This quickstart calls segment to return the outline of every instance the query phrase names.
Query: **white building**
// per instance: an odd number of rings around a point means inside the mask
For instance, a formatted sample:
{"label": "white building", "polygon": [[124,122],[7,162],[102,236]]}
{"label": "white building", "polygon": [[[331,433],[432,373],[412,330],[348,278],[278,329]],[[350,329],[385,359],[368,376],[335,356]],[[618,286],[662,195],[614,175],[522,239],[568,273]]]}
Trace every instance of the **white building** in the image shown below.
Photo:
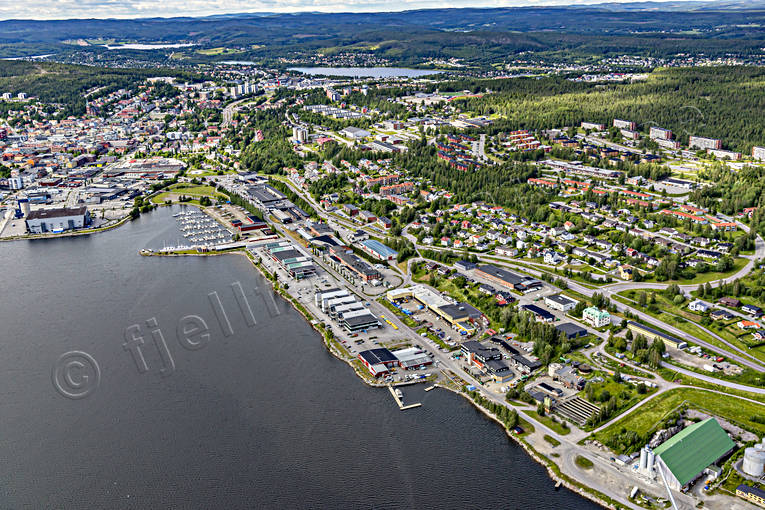
{"label": "white building", "polygon": [[578,302],[578,301],[569,298],[559,294],[557,295],[548,296],[544,298],[545,303],[549,308],[557,310],[564,312],[575,308]]}
{"label": "white building", "polygon": [[370,136],[371,134],[370,132],[363,129],[358,128],[354,127],[346,127],[340,131],[340,135],[344,136],[344,137],[356,140],[357,139],[362,139]]}
{"label": "white building", "polygon": [[695,300],[688,304],[688,308],[692,311],[701,313],[705,313],[709,311],[711,307],[711,305],[707,303],[700,300]]}
{"label": "white building", "polygon": [[30,212],[26,219],[27,229],[29,233],[37,234],[50,232],[57,233],[69,230],[86,227],[90,222],[90,214],[85,206],[75,208],[40,209]]}
{"label": "white building", "polygon": [[599,309],[593,306],[585,309],[582,316],[583,321],[597,328],[606,326],[610,324],[610,315],[607,311]]}

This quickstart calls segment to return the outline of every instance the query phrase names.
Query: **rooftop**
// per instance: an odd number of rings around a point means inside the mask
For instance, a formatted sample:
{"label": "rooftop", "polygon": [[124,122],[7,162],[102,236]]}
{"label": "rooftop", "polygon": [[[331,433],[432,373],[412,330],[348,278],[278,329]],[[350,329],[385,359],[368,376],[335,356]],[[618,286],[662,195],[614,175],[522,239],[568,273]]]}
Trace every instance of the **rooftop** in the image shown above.
{"label": "rooftop", "polygon": [[661,458],[664,463],[681,485],[685,485],[691,481],[707,467],[715,462],[735,447],[735,444],[714,418],[709,418],[685,428],[680,432],[666,441],[654,450],[655,455]]}

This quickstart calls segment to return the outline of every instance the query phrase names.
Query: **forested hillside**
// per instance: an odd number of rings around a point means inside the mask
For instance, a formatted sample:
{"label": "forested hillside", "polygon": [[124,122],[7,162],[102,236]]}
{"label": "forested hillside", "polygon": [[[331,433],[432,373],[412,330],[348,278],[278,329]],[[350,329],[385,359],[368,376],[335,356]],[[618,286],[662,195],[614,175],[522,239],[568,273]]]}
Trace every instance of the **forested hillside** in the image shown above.
{"label": "forested hillside", "polygon": [[[682,143],[687,143],[689,135],[707,136],[721,139],[728,148],[749,153],[753,145],[765,145],[765,69],[754,67],[662,68],[654,71],[646,80],[628,84],[597,85],[572,82],[562,78],[520,79],[453,82],[450,88],[456,90],[471,89],[476,91],[490,89],[495,92],[482,97],[460,100],[457,104],[481,114],[500,113],[508,119],[505,123],[498,123],[496,129],[517,128],[543,129],[577,125],[583,121],[598,122],[608,124],[615,118],[636,121],[644,131],[652,124],[671,129]],[[441,91],[448,88],[440,84]]]}
{"label": "forested hillside", "polygon": [[150,69],[116,69],[41,62],[9,61],[0,61],[0,93],[10,92],[15,95],[22,91],[47,103],[59,103],[65,106],[64,114],[82,114],[85,110],[85,93],[99,88],[97,95],[101,95],[142,82],[150,77],[161,76],[173,76],[186,80],[195,80],[196,74],[178,70],[162,68]]}

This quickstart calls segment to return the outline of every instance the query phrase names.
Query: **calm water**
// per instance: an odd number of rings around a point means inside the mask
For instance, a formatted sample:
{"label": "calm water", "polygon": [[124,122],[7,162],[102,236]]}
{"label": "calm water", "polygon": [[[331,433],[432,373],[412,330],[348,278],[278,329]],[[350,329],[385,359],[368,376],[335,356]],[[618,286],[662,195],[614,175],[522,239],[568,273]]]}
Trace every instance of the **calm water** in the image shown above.
{"label": "calm water", "polygon": [[[0,244],[1,293],[0,393],[0,508],[459,508],[595,509],[595,505],[566,490],[555,491],[544,470],[464,400],[439,389],[425,394],[421,388],[404,389],[407,397],[424,403],[420,409],[400,413],[387,390],[366,388],[345,364],[326,353],[317,334],[293,310],[277,300],[278,312],[268,311],[264,282],[247,260],[239,256],[200,258],[149,258],[137,256],[137,248],[162,245],[176,230],[170,209],[162,209],[114,231],[90,237]],[[100,385],[84,398],[72,401],[58,394],[52,383],[52,367],[61,354],[73,350],[88,352],[100,367]],[[210,329],[209,343],[196,350],[183,349],[176,337],[176,323],[188,314],[200,316]],[[122,344],[125,328],[140,325],[147,371],[143,374]],[[146,322],[154,318],[174,361],[174,372],[159,373],[163,365]],[[231,289],[239,281],[253,309],[257,324],[249,328]],[[207,296],[216,291],[234,333],[225,338]],[[83,372],[74,372],[70,380],[82,381]]]}
{"label": "calm water", "polygon": [[191,47],[197,45],[192,43],[169,43],[161,44],[163,43],[155,44],[127,43],[129,44],[113,45],[104,45],[105,48],[111,50],[144,50],[167,49],[171,49]]}
{"label": "calm water", "polygon": [[391,67],[294,67],[289,70],[311,75],[320,75],[346,77],[366,77],[377,78],[400,77],[418,77],[439,74],[441,71],[415,69]]}

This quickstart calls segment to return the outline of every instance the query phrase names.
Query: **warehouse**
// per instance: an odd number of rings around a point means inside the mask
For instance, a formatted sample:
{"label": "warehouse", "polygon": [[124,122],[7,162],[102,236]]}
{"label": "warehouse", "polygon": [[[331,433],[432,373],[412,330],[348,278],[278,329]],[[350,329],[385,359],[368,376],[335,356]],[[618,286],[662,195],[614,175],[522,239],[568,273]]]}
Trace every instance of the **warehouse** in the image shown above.
{"label": "warehouse", "polygon": [[27,215],[26,222],[27,229],[29,233],[37,234],[46,233],[60,233],[65,231],[84,227],[90,224],[91,220],[90,214],[85,205],[77,208],[40,209],[32,211]]}
{"label": "warehouse", "polygon": [[399,253],[378,241],[373,239],[368,239],[359,243],[362,249],[377,259],[386,261],[391,260],[395,260]]}
{"label": "warehouse", "polygon": [[341,313],[338,315],[339,323],[350,333],[364,331],[371,329],[379,328],[381,325],[378,319],[369,311],[365,309]]}
{"label": "warehouse", "polygon": [[628,329],[632,331],[636,335],[641,335],[652,341],[660,338],[665,344],[666,346],[678,349],[683,349],[687,348],[687,343],[683,341],[644,325],[630,321],[628,323]]}
{"label": "warehouse", "polygon": [[344,289],[335,288],[333,289],[329,289],[320,292],[316,292],[314,296],[314,302],[316,306],[321,306],[323,312],[326,308],[325,300],[326,301],[337,297],[348,296],[349,294],[348,290]]}
{"label": "warehouse", "polygon": [[466,303],[452,304],[437,293],[421,285],[414,285],[409,287],[389,291],[386,295],[387,299],[391,302],[406,299],[413,298],[419,302],[430,311],[447,321],[450,325],[463,334],[469,334],[475,331],[475,329],[470,322],[484,317],[481,311]]}
{"label": "warehouse", "polygon": [[523,292],[543,287],[542,282],[529,276],[523,276],[490,264],[477,267],[476,272],[477,276],[485,278],[509,288]]}
{"label": "warehouse", "polygon": [[276,262],[293,278],[298,280],[309,277],[316,273],[312,258],[301,251],[294,244],[284,241],[269,243],[265,245],[265,252]]}
{"label": "warehouse", "polygon": [[521,309],[527,311],[535,315],[536,320],[542,322],[552,322],[555,320],[555,316],[551,313],[533,304],[521,306]]}
{"label": "warehouse", "polygon": [[341,250],[331,250],[335,253],[329,257],[329,261],[335,268],[349,273],[353,277],[357,277],[367,282],[374,280],[382,280],[381,274],[369,264],[353,254],[346,253]]}
{"label": "warehouse", "polygon": [[390,368],[398,364],[397,358],[386,348],[378,348],[360,352],[358,356],[359,360],[363,363],[373,376],[377,377],[388,373]]}
{"label": "warehouse", "polygon": [[399,366],[406,370],[416,370],[425,366],[431,365],[433,362],[426,352],[421,349],[415,347],[411,347],[391,352],[398,361]]}
{"label": "warehouse", "polygon": [[501,360],[502,356],[501,352],[498,348],[486,346],[477,341],[466,341],[461,346],[461,351],[467,358],[468,362],[482,369],[483,369],[490,360]]}
{"label": "warehouse", "polygon": [[563,323],[556,326],[556,330],[566,335],[567,340],[571,340],[580,337],[586,336],[588,333],[586,329],[573,323]]}
{"label": "warehouse", "polygon": [[573,309],[579,301],[577,301],[569,298],[559,294],[557,295],[548,296],[544,298],[545,303],[548,307],[552,309],[557,310],[564,312]]}
{"label": "warehouse", "polygon": [[696,480],[703,475],[706,470],[733,451],[736,445],[713,417],[689,426],[654,449],[655,459],[655,467],[663,472],[669,486],[676,490],[683,490],[687,488]]}
{"label": "warehouse", "polygon": [[510,368],[504,360],[490,360],[486,362],[486,369],[494,381],[501,384],[507,383],[513,379],[514,375]]}

